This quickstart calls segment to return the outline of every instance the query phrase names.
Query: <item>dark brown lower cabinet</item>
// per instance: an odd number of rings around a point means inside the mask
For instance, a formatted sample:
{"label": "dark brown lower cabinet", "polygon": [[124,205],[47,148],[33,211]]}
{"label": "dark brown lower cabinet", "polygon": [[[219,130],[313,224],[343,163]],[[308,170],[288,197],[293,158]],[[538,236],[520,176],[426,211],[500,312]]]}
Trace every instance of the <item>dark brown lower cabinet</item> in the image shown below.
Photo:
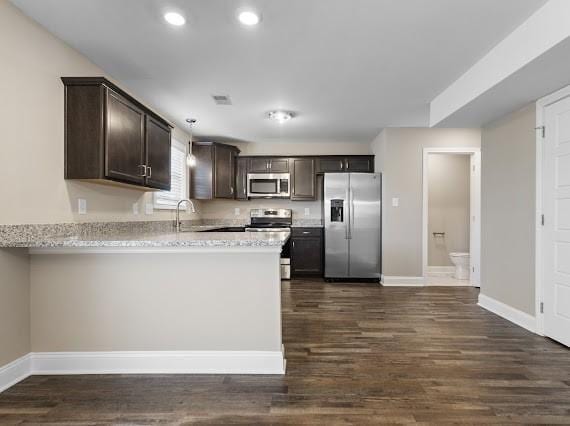
{"label": "dark brown lower cabinet", "polygon": [[292,228],[291,241],[291,277],[312,276],[323,276],[323,232],[322,228]]}

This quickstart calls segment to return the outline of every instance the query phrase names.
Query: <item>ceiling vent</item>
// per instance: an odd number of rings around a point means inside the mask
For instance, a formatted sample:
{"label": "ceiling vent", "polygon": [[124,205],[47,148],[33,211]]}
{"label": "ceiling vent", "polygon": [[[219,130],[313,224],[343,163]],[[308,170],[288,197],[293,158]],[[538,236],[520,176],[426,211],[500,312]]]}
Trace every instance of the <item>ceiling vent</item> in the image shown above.
{"label": "ceiling vent", "polygon": [[232,103],[230,97],[227,95],[212,95],[212,97],[214,101],[217,105],[232,105]]}

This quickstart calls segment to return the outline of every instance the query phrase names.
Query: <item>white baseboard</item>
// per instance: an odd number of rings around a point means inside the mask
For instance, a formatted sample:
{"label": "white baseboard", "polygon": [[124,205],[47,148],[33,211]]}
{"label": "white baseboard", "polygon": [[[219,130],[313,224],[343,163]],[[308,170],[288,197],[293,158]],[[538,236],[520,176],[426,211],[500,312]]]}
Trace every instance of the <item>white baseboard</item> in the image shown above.
{"label": "white baseboard", "polygon": [[510,306],[483,294],[479,294],[478,305],[487,310],[508,320],[513,323],[530,331],[536,334],[536,319],[535,317]]}
{"label": "white baseboard", "polygon": [[134,351],[116,352],[51,352],[33,353],[32,358],[32,368],[33,374],[284,374],[284,360],[282,351],[146,351],[142,352]]}
{"label": "white baseboard", "polygon": [[433,276],[451,276],[453,275],[455,271],[455,267],[453,266],[429,266],[428,265],[427,270],[428,275]]}
{"label": "white baseboard", "polygon": [[382,283],[383,286],[401,286],[422,287],[425,285],[425,281],[424,277],[402,276],[383,276]]}
{"label": "white baseboard", "polygon": [[0,393],[24,379],[30,375],[31,365],[31,354],[27,354],[1,367],[0,368]]}
{"label": "white baseboard", "polygon": [[276,375],[285,373],[285,360],[282,351],[128,351],[122,352],[48,352],[30,353],[0,368],[0,392],[31,375],[119,374],[263,374]]}

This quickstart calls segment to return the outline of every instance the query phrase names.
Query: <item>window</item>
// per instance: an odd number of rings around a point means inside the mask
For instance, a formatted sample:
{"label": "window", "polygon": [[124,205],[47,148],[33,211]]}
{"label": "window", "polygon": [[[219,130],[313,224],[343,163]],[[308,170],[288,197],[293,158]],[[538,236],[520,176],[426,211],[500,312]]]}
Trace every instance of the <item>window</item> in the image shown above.
{"label": "window", "polygon": [[154,207],[158,209],[175,209],[177,204],[180,200],[188,197],[188,168],[186,164],[187,149],[186,145],[173,139],[171,147],[171,190],[156,192],[154,196]]}

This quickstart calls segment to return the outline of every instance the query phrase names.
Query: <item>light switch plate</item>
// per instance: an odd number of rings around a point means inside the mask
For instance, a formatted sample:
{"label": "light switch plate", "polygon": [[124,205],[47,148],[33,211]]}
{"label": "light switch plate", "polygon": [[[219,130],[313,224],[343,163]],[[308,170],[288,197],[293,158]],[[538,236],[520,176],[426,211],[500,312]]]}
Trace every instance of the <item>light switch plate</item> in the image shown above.
{"label": "light switch plate", "polygon": [[145,213],[148,215],[152,215],[154,211],[153,204],[151,203],[146,203],[145,208]]}
{"label": "light switch plate", "polygon": [[132,206],[132,212],[134,215],[138,215],[139,213],[139,204],[137,203],[133,203]]}
{"label": "light switch plate", "polygon": [[305,208],[304,211],[304,215],[306,216],[310,216],[310,208]]}
{"label": "light switch plate", "polygon": [[235,216],[239,216],[240,214],[240,208],[236,208],[238,207],[234,208],[234,214]]}
{"label": "light switch plate", "polygon": [[78,201],[78,213],[81,215],[87,214],[87,200],[85,199],[79,198]]}
{"label": "light switch plate", "polygon": [[399,198],[395,197],[393,198],[392,199],[392,207],[399,207]]}

